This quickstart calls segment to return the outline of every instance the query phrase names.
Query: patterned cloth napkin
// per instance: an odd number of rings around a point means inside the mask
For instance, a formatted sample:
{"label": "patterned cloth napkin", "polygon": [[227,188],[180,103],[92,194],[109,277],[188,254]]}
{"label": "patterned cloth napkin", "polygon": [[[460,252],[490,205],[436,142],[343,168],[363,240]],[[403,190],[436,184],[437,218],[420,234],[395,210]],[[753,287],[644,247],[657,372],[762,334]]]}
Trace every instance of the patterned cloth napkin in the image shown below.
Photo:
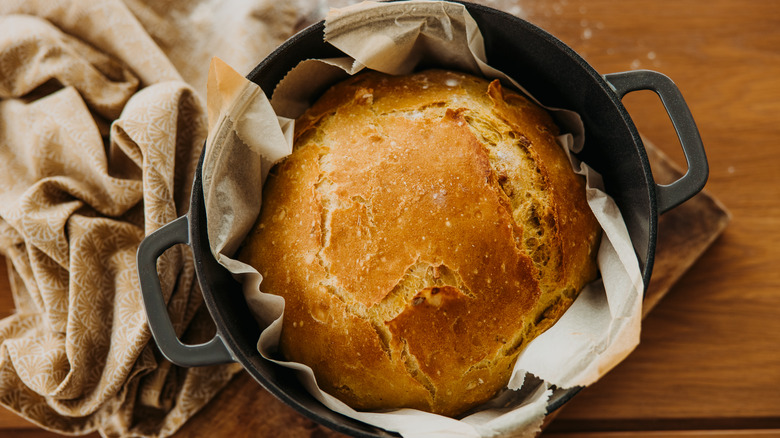
{"label": "patterned cloth napkin", "polygon": [[[260,0],[253,5],[235,1],[82,1],[4,0],[0,5],[0,252],[6,256],[16,313],[0,321],[0,404],[45,428],[74,435],[98,430],[104,436],[169,436],[227,383],[240,368],[237,364],[187,369],[167,363],[151,340],[141,298],[135,258],[138,245],[146,235],[187,211],[192,179],[207,131],[203,101],[209,57],[219,55],[245,73],[293,31],[301,18],[299,5]],[[208,341],[214,330],[198,289],[189,247],[179,245],[164,253],[157,265],[173,325],[186,343]]]}

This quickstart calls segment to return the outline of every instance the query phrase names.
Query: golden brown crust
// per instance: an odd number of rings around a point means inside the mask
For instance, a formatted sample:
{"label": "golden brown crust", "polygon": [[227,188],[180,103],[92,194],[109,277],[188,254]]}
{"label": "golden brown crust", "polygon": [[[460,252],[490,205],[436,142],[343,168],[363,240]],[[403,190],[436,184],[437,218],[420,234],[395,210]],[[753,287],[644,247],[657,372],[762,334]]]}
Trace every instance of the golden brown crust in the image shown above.
{"label": "golden brown crust", "polygon": [[312,366],[320,387],[358,409],[416,408],[452,416],[485,401],[506,385],[515,359],[524,345],[559,318],[585,283],[596,277],[595,255],[600,230],[585,201],[584,181],[573,173],[565,154],[554,140],[558,129],[544,110],[517,95],[503,90],[500,84],[457,73],[430,70],[402,78],[370,73],[359,74],[333,87],[296,122],[295,152],[273,170],[266,183],[262,211],[239,256],[264,274],[263,291],[286,297],[281,346],[284,357]]}

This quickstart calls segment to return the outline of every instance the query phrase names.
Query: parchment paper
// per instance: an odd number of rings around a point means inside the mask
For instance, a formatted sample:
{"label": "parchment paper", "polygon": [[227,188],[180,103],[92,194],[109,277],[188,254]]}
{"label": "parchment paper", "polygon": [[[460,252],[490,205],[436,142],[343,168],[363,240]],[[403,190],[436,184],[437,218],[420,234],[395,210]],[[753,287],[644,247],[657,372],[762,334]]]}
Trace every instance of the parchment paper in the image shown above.
{"label": "parchment paper", "polygon": [[[274,353],[278,342],[284,304],[282,298],[261,292],[262,277],[252,268],[231,258],[259,213],[262,183],[271,165],[291,152],[292,119],[302,113],[319,93],[338,80],[368,67],[391,74],[405,74],[424,64],[464,71],[500,80],[524,92],[518,84],[486,64],[482,37],[476,24],[461,4],[412,1],[394,3],[365,3],[330,12],[326,20],[326,40],[351,57],[337,59],[304,61],[291,71],[278,86],[270,103],[262,91],[216,60],[212,64],[209,83],[210,132],[203,169],[204,189],[210,241],[215,257],[242,281],[247,299],[260,323],[268,326],[258,341],[258,350],[268,359],[300,371],[300,378],[309,391],[325,405],[345,415],[411,437],[438,437],[534,436],[542,422],[551,385],[565,388],[591,384],[624,358],[638,344],[643,285],[635,253],[616,205],[603,191],[600,176],[570,154],[579,150],[585,140],[579,116],[569,111],[549,108],[564,133],[558,140],[569,155],[574,170],[586,176],[588,201],[604,231],[597,259],[602,278],[587,286],[559,322],[528,345],[518,358],[507,391],[459,420],[409,409],[379,413],[354,411],[336,398],[320,391],[308,366],[275,360]],[[544,380],[526,379],[528,372]]]}

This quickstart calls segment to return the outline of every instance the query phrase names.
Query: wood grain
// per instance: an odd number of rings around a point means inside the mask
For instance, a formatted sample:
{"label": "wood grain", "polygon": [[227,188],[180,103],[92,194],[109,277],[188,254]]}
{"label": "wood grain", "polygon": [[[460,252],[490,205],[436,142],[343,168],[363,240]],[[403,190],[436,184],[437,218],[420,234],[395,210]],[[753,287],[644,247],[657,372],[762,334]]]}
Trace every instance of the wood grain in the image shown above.
{"label": "wood grain", "polygon": [[[729,223],[731,216],[723,204],[705,190],[686,202],[662,215],[659,219],[657,244],[652,277],[643,302],[643,316],[647,316],[669,290],[702,254],[721,234]],[[653,175],[656,180],[672,182],[683,176],[684,172],[648,139],[643,139],[653,171]]]}
{"label": "wood grain", "polygon": [[[708,218],[689,214],[693,204],[671,212],[661,220],[659,251],[651,289],[671,287],[665,297],[648,304],[641,345],[625,362],[565,406],[543,434],[543,438],[629,437],[753,437],[780,436],[780,359],[780,271],[776,266],[780,256],[780,152],[776,140],[780,135],[780,4],[767,0],[657,1],[559,0],[497,0],[483,2],[522,16],[554,34],[587,59],[601,74],[646,67],[668,74],[681,89],[701,131],[711,168],[707,190],[717,201],[698,197],[696,202],[723,203],[731,212],[731,222],[705,253],[689,266],[676,263],[670,255],[687,249],[684,238],[701,231]],[[243,373],[211,404],[182,429],[178,436],[334,436],[331,432],[307,422],[265,394]],[[624,100],[637,126],[672,162],[685,169],[685,161],[666,114],[652,92],[630,93]],[[8,412],[0,410],[0,436],[51,437]],[[0,269],[0,314],[8,314],[10,301],[4,269]],[[223,409],[231,403],[252,407],[263,415]],[[669,247],[664,239],[671,235],[682,240]]]}
{"label": "wood grain", "polygon": [[[567,7],[588,8],[584,19],[603,25],[586,41],[561,22],[547,28],[583,53],[598,70],[605,73],[635,66],[660,70],[676,80],[696,119],[708,153],[710,176],[706,189],[729,208],[733,219],[723,234],[646,318],[641,346],[622,364],[567,405],[545,434],[579,431],[678,429],[780,429],[780,394],[772,390],[780,379],[780,356],[778,349],[780,275],[774,265],[780,253],[780,175],[776,170],[780,156],[774,140],[780,133],[777,116],[780,105],[780,31],[780,14],[775,3],[758,1],[737,2],[715,1],[706,3],[659,1],[654,3],[590,1],[568,3]],[[678,163],[685,164],[673,131],[655,96],[648,94],[628,95],[625,101],[640,130]]]}
{"label": "wood grain", "polygon": [[[336,438],[345,436],[305,418],[264,390],[246,373],[241,373],[198,415],[187,422],[175,436],[179,438],[197,438],[206,435],[218,436],[217,431],[230,431],[220,436],[243,437],[269,437],[283,436],[293,438]],[[223,415],[229,411],[232,415]]]}

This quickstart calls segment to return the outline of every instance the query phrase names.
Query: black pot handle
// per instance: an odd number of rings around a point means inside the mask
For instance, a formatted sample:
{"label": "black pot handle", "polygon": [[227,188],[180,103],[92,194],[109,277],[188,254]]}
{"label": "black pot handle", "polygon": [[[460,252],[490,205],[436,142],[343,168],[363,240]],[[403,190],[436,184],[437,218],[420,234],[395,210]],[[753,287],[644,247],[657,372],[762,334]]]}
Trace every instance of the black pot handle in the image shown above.
{"label": "black pot handle", "polygon": [[708,175],[708,163],[700,135],[689,109],[678,88],[670,78],[658,72],[647,70],[635,70],[604,75],[604,77],[621,99],[629,92],[640,90],[650,90],[655,92],[660,98],[667,112],[676,131],[688,165],[688,170],[679,180],[667,185],[656,184],[656,193],[659,215],[686,201],[700,191],[705,185]]}
{"label": "black pot handle", "polygon": [[178,243],[189,244],[189,225],[187,216],[182,216],[160,228],[149,235],[140,244],[137,255],[138,270],[142,295],[150,328],[159,349],[168,360],[179,366],[190,367],[220,364],[234,361],[219,335],[215,335],[213,339],[203,344],[191,345],[184,344],[178,339],[167,311],[167,307],[163,297],[157,267],[157,259],[169,248]]}

